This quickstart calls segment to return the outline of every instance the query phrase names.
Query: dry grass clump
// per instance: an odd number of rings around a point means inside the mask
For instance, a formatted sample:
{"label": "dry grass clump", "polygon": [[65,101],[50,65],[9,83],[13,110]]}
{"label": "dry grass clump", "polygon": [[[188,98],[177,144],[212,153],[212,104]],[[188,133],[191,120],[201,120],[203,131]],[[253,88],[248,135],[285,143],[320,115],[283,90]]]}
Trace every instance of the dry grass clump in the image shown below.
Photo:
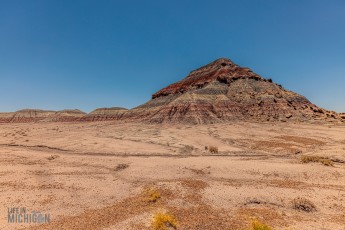
{"label": "dry grass clump", "polygon": [[303,156],[301,157],[301,161],[302,163],[306,163],[315,162],[320,163],[326,166],[332,166],[334,165],[332,160],[326,157],[314,156]]}
{"label": "dry grass clump", "polygon": [[261,221],[254,219],[256,220],[253,220],[251,224],[251,228],[248,230],[273,230],[272,228],[265,224],[260,222]]}
{"label": "dry grass clump", "polygon": [[59,155],[52,155],[47,158],[49,160],[53,160],[60,157],[59,156]]}
{"label": "dry grass clump", "polygon": [[158,213],[154,215],[153,219],[152,226],[154,230],[166,230],[169,228],[167,227],[175,229],[177,228],[177,222],[175,218],[171,215],[166,213]]}
{"label": "dry grass clump", "polygon": [[161,198],[160,192],[154,189],[150,189],[147,191],[148,195],[147,201],[150,202],[155,202],[160,198]]}
{"label": "dry grass clump", "polygon": [[191,154],[193,152],[194,148],[195,147],[188,145],[183,146],[185,147],[180,148],[180,153],[186,155]]}
{"label": "dry grass clump", "polygon": [[218,152],[218,147],[216,146],[209,146],[208,148],[209,152],[213,154],[217,154]]}
{"label": "dry grass clump", "polygon": [[114,170],[116,171],[120,171],[125,169],[129,167],[129,165],[127,164],[118,164],[115,168]]}
{"label": "dry grass clump", "polygon": [[316,211],[316,207],[312,202],[305,198],[300,197],[293,199],[292,204],[294,209],[306,212],[311,212]]}

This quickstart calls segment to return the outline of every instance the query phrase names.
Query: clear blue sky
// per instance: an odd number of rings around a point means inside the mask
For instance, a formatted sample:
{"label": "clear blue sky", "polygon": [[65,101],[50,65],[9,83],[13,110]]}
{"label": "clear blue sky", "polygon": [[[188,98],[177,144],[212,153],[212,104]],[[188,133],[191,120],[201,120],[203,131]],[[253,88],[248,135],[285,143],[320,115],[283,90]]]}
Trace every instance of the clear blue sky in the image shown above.
{"label": "clear blue sky", "polygon": [[0,111],[13,111],[24,108],[58,109],[77,108],[88,112],[98,107],[120,106],[130,108],[141,104],[150,99],[152,94],[161,88],[185,77],[190,71],[219,57],[227,57],[240,65],[249,67],[262,76],[273,80],[288,89],[304,95],[314,103],[327,109],[345,112],[345,0],[243,0],[233,1],[211,0],[177,0],[171,1],[159,0],[115,1],[101,0],[97,1],[81,0],[0,0]]}

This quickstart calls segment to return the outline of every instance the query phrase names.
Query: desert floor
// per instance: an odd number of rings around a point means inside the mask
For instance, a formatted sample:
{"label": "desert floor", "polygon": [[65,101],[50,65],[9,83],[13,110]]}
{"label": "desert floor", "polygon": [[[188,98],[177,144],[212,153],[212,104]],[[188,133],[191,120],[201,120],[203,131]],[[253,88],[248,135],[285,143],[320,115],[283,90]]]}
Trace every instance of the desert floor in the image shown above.
{"label": "desert floor", "polygon": [[[329,124],[253,123],[236,122],[229,124],[203,125],[159,125],[127,124],[112,122],[93,122],[89,123],[56,123],[0,124],[0,229],[152,229],[153,216],[158,213],[168,214],[176,219],[178,229],[250,229],[253,219],[268,225],[275,229],[345,229],[345,126]],[[10,207],[25,207],[29,210],[37,210],[51,215],[51,222],[47,224],[29,224],[7,223],[8,211]],[[217,147],[218,151],[210,152],[209,146]],[[301,159],[315,161],[319,162],[303,163]]]}

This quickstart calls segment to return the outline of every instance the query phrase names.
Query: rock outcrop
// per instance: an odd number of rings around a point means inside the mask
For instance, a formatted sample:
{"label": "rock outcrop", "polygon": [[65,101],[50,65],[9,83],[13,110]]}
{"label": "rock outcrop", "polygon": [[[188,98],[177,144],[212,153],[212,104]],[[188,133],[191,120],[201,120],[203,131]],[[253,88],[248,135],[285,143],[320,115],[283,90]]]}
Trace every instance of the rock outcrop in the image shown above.
{"label": "rock outcrop", "polygon": [[112,107],[110,108],[100,108],[96,109],[83,117],[83,118],[80,119],[83,121],[97,121],[116,120],[120,120],[124,113],[126,113],[128,110],[126,108],[116,107]]}
{"label": "rock outcrop", "polygon": [[299,121],[319,120],[336,121],[340,118],[340,114],[322,109],[313,104],[303,96],[285,89],[280,85],[274,83],[269,79],[265,79],[247,68],[240,67],[228,59],[222,58],[191,72],[187,77],[160,90],[152,95],[152,99],[146,103],[131,110],[124,114],[123,119],[138,120],[154,123],[163,123],[168,122],[201,124],[239,120],[274,121],[286,121],[290,120]]}

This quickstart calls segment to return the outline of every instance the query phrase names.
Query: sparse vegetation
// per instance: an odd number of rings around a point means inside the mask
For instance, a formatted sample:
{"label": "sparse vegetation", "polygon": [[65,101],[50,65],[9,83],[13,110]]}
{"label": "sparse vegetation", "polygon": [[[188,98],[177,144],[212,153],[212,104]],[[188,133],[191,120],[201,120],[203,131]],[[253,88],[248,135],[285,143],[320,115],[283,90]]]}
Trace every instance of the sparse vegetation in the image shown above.
{"label": "sparse vegetation", "polygon": [[293,206],[294,209],[306,212],[311,212],[316,211],[316,207],[312,202],[307,199],[302,197],[297,197],[299,198],[295,198],[292,202]]}
{"label": "sparse vegetation", "polygon": [[213,154],[217,154],[218,152],[218,147],[216,146],[209,146],[208,148],[209,152]]}
{"label": "sparse vegetation", "polygon": [[259,220],[256,219],[252,220],[252,221],[250,230],[273,230],[272,228],[265,224],[260,222]]}
{"label": "sparse vegetation", "polygon": [[194,148],[195,147],[188,145],[186,145],[180,149],[180,153],[183,154],[191,154],[193,152]]}
{"label": "sparse vegetation", "polygon": [[203,169],[199,169],[189,168],[185,168],[188,169],[192,172],[199,175],[205,175],[206,174]]}
{"label": "sparse vegetation", "polygon": [[59,155],[52,155],[47,158],[49,160],[53,160],[59,157]]}
{"label": "sparse vegetation", "polygon": [[178,228],[177,227],[177,222],[175,218],[171,215],[166,213],[158,213],[154,215],[153,219],[152,226],[154,230],[167,230],[169,226],[170,227],[174,229]]}
{"label": "sparse vegetation", "polygon": [[302,156],[301,158],[301,162],[304,163],[308,163],[315,162],[320,163],[326,166],[333,166],[334,164],[332,160],[326,157],[314,156]]}
{"label": "sparse vegetation", "polygon": [[120,171],[125,169],[129,167],[129,165],[127,164],[119,164],[115,167],[115,171]]}
{"label": "sparse vegetation", "polygon": [[148,193],[148,196],[147,201],[150,202],[157,202],[157,201],[161,196],[159,192],[160,191],[158,191],[155,189],[149,189],[147,193]]}

